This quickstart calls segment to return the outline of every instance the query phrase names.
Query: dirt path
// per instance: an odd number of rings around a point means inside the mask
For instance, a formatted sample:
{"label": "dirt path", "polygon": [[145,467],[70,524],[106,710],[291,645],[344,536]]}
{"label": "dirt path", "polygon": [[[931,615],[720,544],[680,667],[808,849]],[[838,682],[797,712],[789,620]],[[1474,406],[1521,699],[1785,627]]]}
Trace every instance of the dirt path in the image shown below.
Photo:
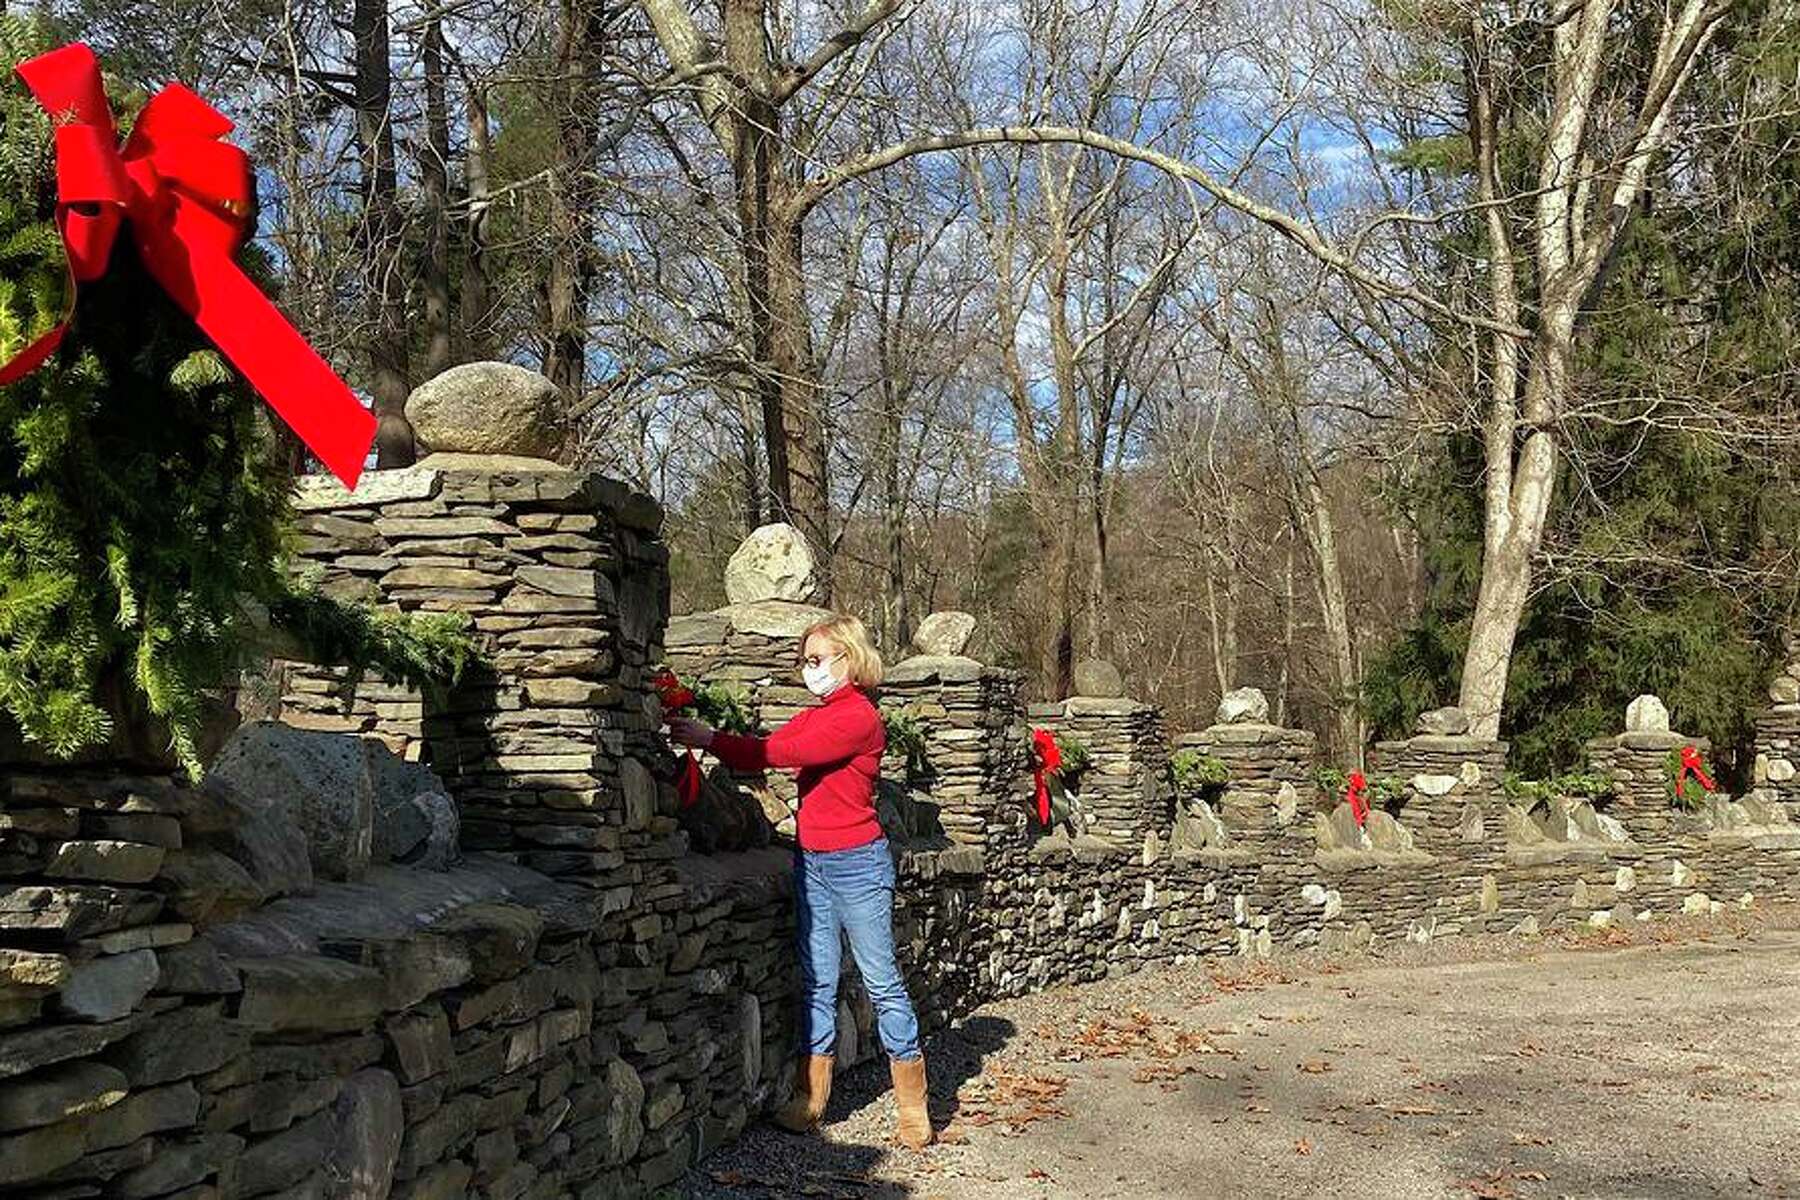
{"label": "dirt path", "polygon": [[892,1113],[883,1071],[864,1067],[840,1081],[823,1139],[794,1139],[762,1127],[691,1174],[683,1194],[696,1197],[1197,1197],[1218,1196],[1447,1197],[1800,1197],[1800,915],[1780,914],[1749,926],[1660,927],[1626,946],[1618,933],[1598,942],[1471,943],[1386,959],[1202,968],[1146,975],[987,1006],[931,1045],[935,1118],[948,1126],[947,1142],[916,1158],[884,1147]]}

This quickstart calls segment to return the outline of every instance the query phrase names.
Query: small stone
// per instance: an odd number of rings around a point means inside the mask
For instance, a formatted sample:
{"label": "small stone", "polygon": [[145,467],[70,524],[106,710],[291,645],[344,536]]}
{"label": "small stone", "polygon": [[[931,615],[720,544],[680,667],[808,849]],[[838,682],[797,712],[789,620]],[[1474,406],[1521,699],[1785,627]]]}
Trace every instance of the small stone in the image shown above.
{"label": "small stone", "polygon": [[1342,900],[1341,893],[1334,889],[1328,890],[1325,894],[1322,918],[1326,920],[1330,920],[1340,915],[1342,911]]}
{"label": "small stone", "polygon": [[75,966],[68,981],[58,995],[57,1006],[62,1013],[73,1018],[95,1022],[110,1022],[128,1015],[158,982],[160,971],[155,951],[146,949],[123,954],[98,958]]}
{"label": "small stone", "polygon": [[52,877],[110,883],[133,884],[149,882],[157,876],[166,852],[165,848],[124,841],[97,840],[64,842],[57,850],[45,868],[45,874]]}
{"label": "small stone", "polygon": [[1265,724],[1269,721],[1269,707],[1266,695],[1257,687],[1241,687],[1225,693],[1216,710],[1215,723],[1220,725]]}
{"label": "small stone", "polygon": [[1533,915],[1524,918],[1514,926],[1510,932],[1516,936],[1538,936],[1540,932],[1540,925],[1537,917]]}
{"label": "small stone", "polygon": [[1446,795],[1461,783],[1459,776],[1442,774],[1419,774],[1414,776],[1410,782],[1413,789],[1424,796],[1437,797]]}
{"label": "small stone", "polygon": [[1304,886],[1301,892],[1302,899],[1308,904],[1317,905],[1323,905],[1325,898],[1325,889],[1317,883],[1312,883]]}
{"label": "small stone", "polygon": [[1591,927],[1600,928],[1608,927],[1612,922],[1612,912],[1608,910],[1601,910],[1590,913],[1587,922]]}
{"label": "small stone", "polygon": [[560,451],[565,434],[566,403],[558,386],[542,374],[514,364],[502,362],[471,362],[452,367],[415,388],[406,401],[405,412],[419,441],[435,453],[514,455],[550,459]]}
{"label": "small stone", "polygon": [[1628,893],[1635,889],[1636,883],[1636,877],[1635,870],[1628,866],[1620,866],[1615,874],[1614,889],[1617,893]]}
{"label": "small stone", "polygon": [[244,986],[238,1013],[239,1021],[252,1030],[277,1033],[315,1033],[356,1031],[372,1024],[381,1011],[382,976],[375,970],[323,957],[292,955],[240,960],[238,964]]}
{"label": "small stone", "polygon": [[10,1082],[0,1089],[0,1133],[35,1127],[102,1111],[126,1097],[129,1086],[126,1076],[114,1068],[90,1061],[63,1064]]}
{"label": "small stone", "polygon": [[1628,705],[1626,715],[1626,733],[1666,733],[1670,731],[1670,715],[1664,703],[1656,695],[1644,694],[1637,697]]}
{"label": "small stone", "polygon": [[1800,680],[1784,673],[1773,680],[1768,689],[1768,695],[1771,702],[1779,704],[1788,704],[1800,702]]}
{"label": "small stone", "polygon": [[393,1075],[382,1069],[362,1069],[345,1082],[334,1106],[332,1145],[326,1164],[327,1200],[360,1200],[388,1195],[392,1185],[405,1127],[400,1088]]}
{"label": "small stone", "polygon": [[58,988],[68,979],[70,972],[69,959],[59,954],[0,948],[0,992],[11,991],[41,992]]}
{"label": "small stone", "polygon": [[1768,761],[1768,770],[1767,777],[1770,782],[1781,783],[1793,780],[1796,775],[1796,766],[1790,759],[1783,757],[1771,757]]}
{"label": "small stone", "polygon": [[1459,707],[1448,706],[1421,713],[1417,719],[1415,727],[1418,733],[1423,735],[1460,737],[1468,733],[1471,723],[1468,713]]}
{"label": "small stone", "polygon": [[83,1127],[80,1121],[69,1121],[8,1136],[0,1136],[0,1186],[17,1185],[42,1178],[82,1157],[84,1149]]}
{"label": "small stone", "polygon": [[733,606],[768,601],[786,601],[810,605],[822,597],[815,557],[803,534],[793,526],[782,522],[756,528],[735,550],[727,564],[724,583],[728,602]]}
{"label": "small stone", "polygon": [[1688,915],[1701,915],[1709,912],[1711,902],[1709,897],[1703,892],[1694,892],[1685,897],[1682,906],[1682,913]]}
{"label": "small stone", "polygon": [[1739,897],[1738,904],[1740,909],[1747,910],[1752,909],[1756,900],[1752,892],[1745,892]]}
{"label": "small stone", "polygon": [[1459,821],[1459,838],[1464,843],[1479,843],[1485,841],[1485,820],[1483,811],[1479,805],[1472,803],[1465,805]]}
{"label": "small stone", "polygon": [[1589,889],[1585,879],[1577,879],[1571,892],[1570,901],[1570,908],[1583,909],[1590,907]]}
{"label": "small stone", "polygon": [[976,619],[972,614],[958,611],[943,611],[930,614],[921,623],[912,638],[913,648],[921,654],[940,656],[954,656],[963,654],[976,628]]}
{"label": "small stone", "polygon": [[1481,914],[1490,915],[1498,912],[1500,905],[1500,894],[1495,875],[1488,874],[1483,877],[1479,898],[1478,910]]}
{"label": "small stone", "polygon": [[1684,887],[1693,880],[1693,872],[1681,860],[1677,859],[1672,862],[1670,877],[1670,884],[1677,888]]}

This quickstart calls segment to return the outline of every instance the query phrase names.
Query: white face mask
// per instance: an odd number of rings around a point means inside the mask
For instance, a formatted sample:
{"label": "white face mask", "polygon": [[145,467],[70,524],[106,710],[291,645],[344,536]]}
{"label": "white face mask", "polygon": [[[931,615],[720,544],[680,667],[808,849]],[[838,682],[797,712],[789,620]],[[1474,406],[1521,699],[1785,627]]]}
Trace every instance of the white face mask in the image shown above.
{"label": "white face mask", "polygon": [[836,691],[844,681],[833,674],[832,667],[840,655],[820,661],[817,665],[810,665],[803,668],[802,674],[805,685],[814,696],[824,698]]}

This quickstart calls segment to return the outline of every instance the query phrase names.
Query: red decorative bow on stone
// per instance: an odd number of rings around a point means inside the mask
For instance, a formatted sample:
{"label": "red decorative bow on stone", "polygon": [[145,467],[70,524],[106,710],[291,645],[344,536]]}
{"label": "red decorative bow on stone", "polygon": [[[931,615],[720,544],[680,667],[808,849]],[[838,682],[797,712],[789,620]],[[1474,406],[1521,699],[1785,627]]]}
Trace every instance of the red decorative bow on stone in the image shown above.
{"label": "red decorative bow on stone", "polygon": [[1364,826],[1369,810],[1367,795],[1367,782],[1363,773],[1352,771],[1348,777],[1346,798],[1351,807],[1353,816],[1359,827]]}
{"label": "red decorative bow on stone", "polygon": [[1038,819],[1041,825],[1047,828],[1050,822],[1050,796],[1048,776],[1061,766],[1060,750],[1051,731],[1040,729],[1033,729],[1035,797]]}
{"label": "red decorative bow on stone", "polygon": [[70,278],[69,307],[59,324],[0,367],[0,386],[35,372],[58,346],[68,326],[78,285],[104,276],[120,224],[127,220],[145,268],[341,482],[354,489],[375,433],[376,419],[239,267],[234,256],[247,230],[251,196],[250,165],[244,151],[221,140],[234,128],[230,121],[181,84],[171,84],[146,103],[121,150],[96,57],[79,42],[22,63],[15,70],[53,120],[58,192],[57,224],[66,248]]}
{"label": "red decorative bow on stone", "polygon": [[1716,786],[1704,769],[1703,762],[1697,749],[1692,745],[1682,747],[1680,758],[1680,765],[1676,781],[1676,790],[1678,797],[1687,778],[1691,776],[1697,779],[1707,793],[1716,792]]}

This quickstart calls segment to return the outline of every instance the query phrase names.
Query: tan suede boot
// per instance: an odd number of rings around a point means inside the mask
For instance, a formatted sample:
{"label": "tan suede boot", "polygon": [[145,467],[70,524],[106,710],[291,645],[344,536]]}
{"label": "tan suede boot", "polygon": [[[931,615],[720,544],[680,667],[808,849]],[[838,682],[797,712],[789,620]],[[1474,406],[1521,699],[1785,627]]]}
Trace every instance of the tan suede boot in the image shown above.
{"label": "tan suede boot", "polygon": [[901,1144],[914,1151],[921,1151],[932,1141],[933,1135],[927,1107],[927,1084],[923,1057],[908,1061],[890,1059],[891,1074],[898,1112],[895,1137]]}
{"label": "tan suede boot", "polygon": [[794,1091],[787,1103],[779,1110],[774,1119],[779,1127],[795,1133],[806,1133],[815,1128],[822,1116],[830,1093],[834,1061],[833,1056],[809,1055],[797,1061]]}

